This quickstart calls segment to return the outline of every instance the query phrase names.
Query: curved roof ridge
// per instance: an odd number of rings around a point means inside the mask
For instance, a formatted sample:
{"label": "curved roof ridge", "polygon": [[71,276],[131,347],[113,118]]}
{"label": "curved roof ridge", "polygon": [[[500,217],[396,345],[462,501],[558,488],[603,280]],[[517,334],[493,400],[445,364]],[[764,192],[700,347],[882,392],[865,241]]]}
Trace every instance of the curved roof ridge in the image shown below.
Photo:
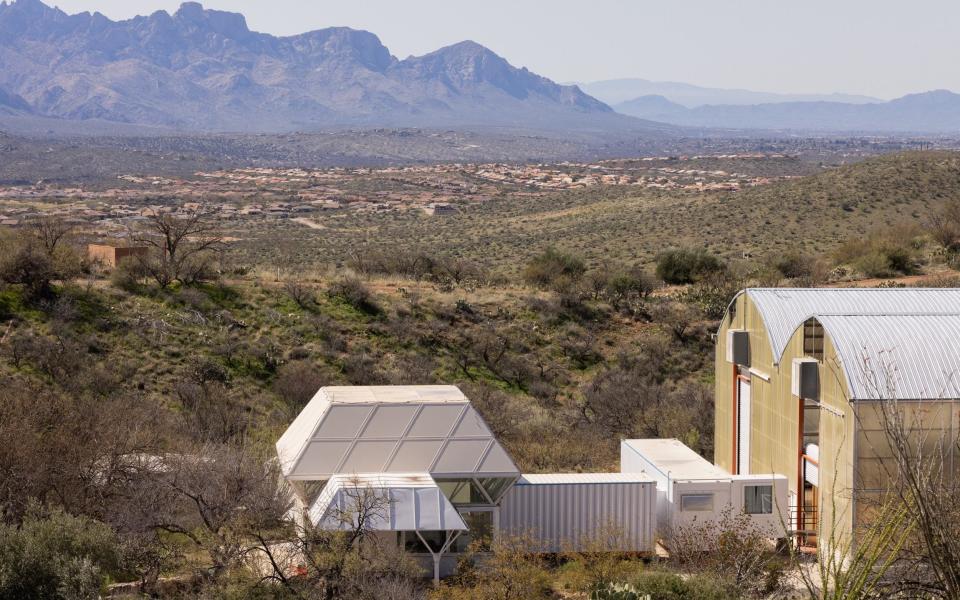
{"label": "curved roof ridge", "polygon": [[[846,315],[823,315],[818,318],[830,337],[845,375],[850,400],[894,400],[953,399],[960,398],[960,346],[956,342],[960,337],[960,314],[946,314]],[[917,320],[925,322],[918,327]]]}
{"label": "curved roof ridge", "polygon": [[840,314],[870,316],[895,315],[939,315],[960,314],[960,289],[954,288],[747,288],[735,295],[734,300],[743,294],[749,297],[763,320],[775,363],[779,364],[788,342],[798,327],[806,320],[817,315]]}

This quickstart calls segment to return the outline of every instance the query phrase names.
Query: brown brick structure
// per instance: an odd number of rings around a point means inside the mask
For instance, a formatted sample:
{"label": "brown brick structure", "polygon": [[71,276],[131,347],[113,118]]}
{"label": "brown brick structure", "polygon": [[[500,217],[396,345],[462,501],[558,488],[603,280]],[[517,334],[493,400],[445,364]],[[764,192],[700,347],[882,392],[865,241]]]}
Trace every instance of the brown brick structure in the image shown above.
{"label": "brown brick structure", "polygon": [[132,258],[140,256],[146,256],[149,250],[147,247],[137,246],[124,247],[105,244],[88,244],[88,256],[90,260],[100,262],[107,267],[114,268],[123,261]]}

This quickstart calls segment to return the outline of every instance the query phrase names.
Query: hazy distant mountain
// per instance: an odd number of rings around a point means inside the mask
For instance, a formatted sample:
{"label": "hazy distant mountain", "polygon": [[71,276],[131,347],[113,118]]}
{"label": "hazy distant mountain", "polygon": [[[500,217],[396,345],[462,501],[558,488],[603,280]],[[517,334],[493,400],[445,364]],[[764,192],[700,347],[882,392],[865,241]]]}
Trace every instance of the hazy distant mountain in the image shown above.
{"label": "hazy distant mountain", "polygon": [[641,118],[685,126],[745,129],[783,129],[844,132],[857,131],[890,132],[960,133],[960,95],[942,89],[924,93],[908,95],[891,101],[868,104],[852,104],[836,102],[800,102],[761,104],[748,106],[717,105],[688,108],[668,100],[662,96],[644,96],[614,106],[618,111]]}
{"label": "hazy distant mountain", "polygon": [[117,23],[98,13],[69,15],[38,0],[0,2],[0,105],[9,111],[30,112],[37,118],[86,119],[187,129],[253,131],[280,131],[337,126],[440,126],[481,125],[556,128],[633,128],[660,131],[671,129],[626,118],[574,86],[561,86],[524,68],[515,68],[501,57],[474,42],[463,42],[423,56],[397,60],[373,33],[345,28],[329,28],[286,38],[249,31],[243,15],[206,9],[190,1],[173,14],[161,11]]}
{"label": "hazy distant mountain", "polygon": [[651,81],[643,79],[617,79],[583,84],[579,85],[585,92],[611,105],[621,103],[644,96],[658,95],[683,106],[690,108],[705,105],[748,105],[769,103],[826,101],[857,104],[883,101],[866,96],[842,94],[784,94],[761,92],[739,89],[722,89],[703,87],[684,83]]}

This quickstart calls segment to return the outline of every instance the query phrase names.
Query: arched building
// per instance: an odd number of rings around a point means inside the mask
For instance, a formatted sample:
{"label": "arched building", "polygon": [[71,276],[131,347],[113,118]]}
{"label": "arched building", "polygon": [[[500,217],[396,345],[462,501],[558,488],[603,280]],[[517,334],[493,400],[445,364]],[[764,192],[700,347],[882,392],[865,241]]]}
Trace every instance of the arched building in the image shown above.
{"label": "arched building", "polygon": [[733,299],[718,332],[716,347],[715,463],[732,473],[778,473],[788,477],[791,526],[807,545],[831,539],[847,539],[890,483],[891,454],[884,425],[883,411],[893,406],[915,432],[916,439],[938,440],[948,471],[960,472],[960,456],[955,456],[960,417],[960,290],[891,288],[799,289],[745,289]]}

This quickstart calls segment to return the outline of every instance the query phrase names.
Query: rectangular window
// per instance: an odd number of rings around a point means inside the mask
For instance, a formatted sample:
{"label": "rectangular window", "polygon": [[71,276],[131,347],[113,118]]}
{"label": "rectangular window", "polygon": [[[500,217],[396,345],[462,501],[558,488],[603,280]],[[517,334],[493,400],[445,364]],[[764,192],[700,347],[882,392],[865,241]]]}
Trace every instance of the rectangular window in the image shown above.
{"label": "rectangular window", "polygon": [[459,535],[449,551],[456,553],[466,552],[471,545],[476,542],[472,550],[480,552],[489,552],[493,536],[493,511],[465,511],[460,514],[469,529]]}
{"label": "rectangular window", "polygon": [[772,514],[773,510],[773,489],[772,485],[749,485],[744,487],[744,512],[747,514]]}
{"label": "rectangular window", "polygon": [[804,353],[809,356],[818,360],[823,360],[824,352],[824,334],[822,326],[816,319],[808,319],[804,324]]}
{"label": "rectangular window", "polygon": [[699,512],[712,511],[714,507],[714,494],[683,494],[681,497],[681,512]]}

